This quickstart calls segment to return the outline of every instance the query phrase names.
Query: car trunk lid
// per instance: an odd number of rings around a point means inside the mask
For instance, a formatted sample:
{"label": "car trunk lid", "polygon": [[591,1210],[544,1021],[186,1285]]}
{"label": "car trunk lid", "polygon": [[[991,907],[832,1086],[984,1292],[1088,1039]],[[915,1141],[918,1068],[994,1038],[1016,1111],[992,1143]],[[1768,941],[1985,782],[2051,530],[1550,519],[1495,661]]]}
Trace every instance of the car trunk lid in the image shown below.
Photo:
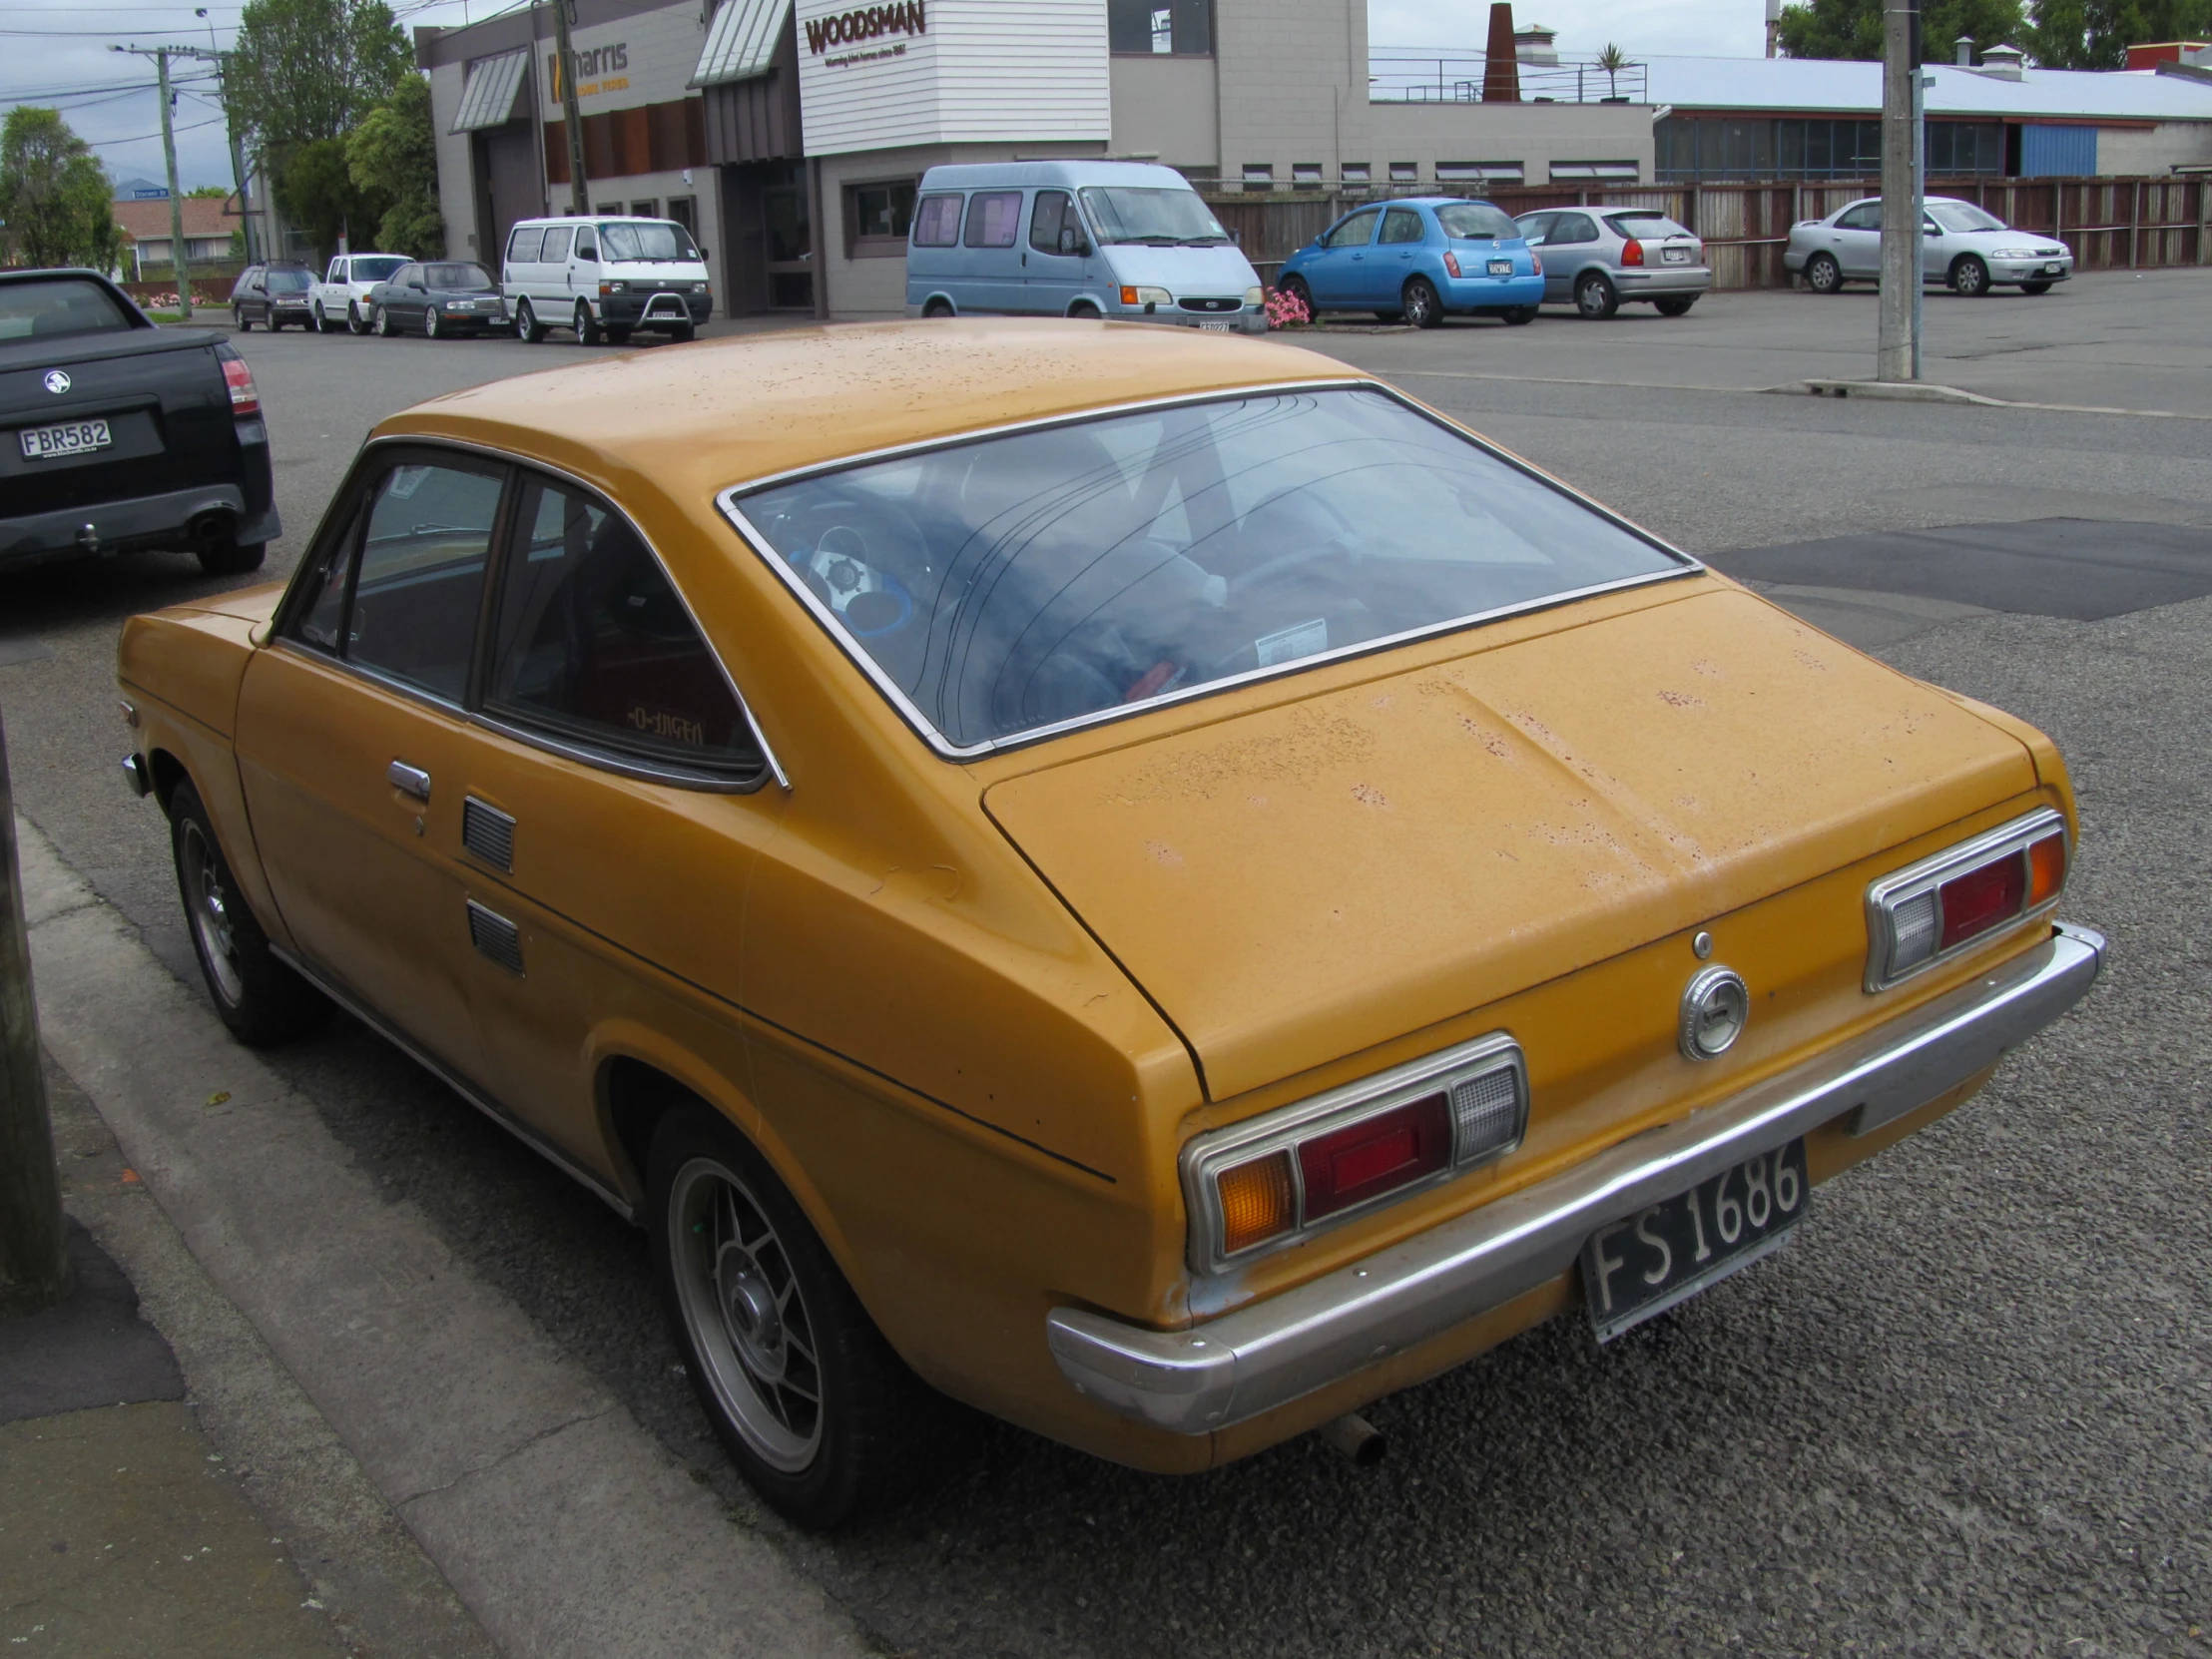
{"label": "car trunk lid", "polygon": [[[1198,1059],[1210,1099],[1223,1100],[1366,1050],[1763,899],[2034,787],[2025,749],[1947,698],[1857,653],[1731,585],[1709,578],[1577,627],[1593,601],[1550,614],[1543,629],[1500,642],[1490,629],[1466,634],[1464,654],[1004,780],[985,793],[994,820],[1176,1025]],[[1832,948],[1857,960],[1866,948],[1854,916]]]}
{"label": "car trunk lid", "polygon": [[[136,330],[14,341],[0,348],[0,483],[10,516],[25,516],[176,490],[235,473],[237,440],[228,386],[215,350],[219,336],[210,330]],[[99,449],[35,459],[25,456],[21,433],[38,427],[99,419],[109,422],[110,443]],[[68,377],[65,388],[56,392],[47,383],[57,369]]]}

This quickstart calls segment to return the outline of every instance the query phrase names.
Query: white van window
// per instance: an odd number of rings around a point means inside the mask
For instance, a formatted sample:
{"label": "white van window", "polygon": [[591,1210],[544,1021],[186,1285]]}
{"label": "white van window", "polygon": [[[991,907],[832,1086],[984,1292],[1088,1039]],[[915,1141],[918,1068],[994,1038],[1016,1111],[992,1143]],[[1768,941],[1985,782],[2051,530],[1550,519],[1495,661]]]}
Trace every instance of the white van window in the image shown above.
{"label": "white van window", "polygon": [[972,248],[1011,248],[1017,240],[1023,193],[1013,192],[978,192],[970,198],[966,220],[965,245]]}
{"label": "white van window", "polygon": [[569,258],[572,236],[571,227],[551,227],[544,232],[543,248],[539,258],[544,263],[563,263]]}
{"label": "white van window", "polygon": [[697,248],[689,234],[682,227],[669,223],[646,222],[627,224],[613,224],[601,227],[601,241],[606,261],[613,263],[696,261],[700,258]]}
{"label": "white van window", "polygon": [[1143,244],[1157,246],[1217,246],[1232,240],[1193,190],[1164,188],[1086,187],[1080,193],[1103,242],[1111,244]]}
{"label": "white van window", "polygon": [[544,233],[541,228],[519,227],[512,232],[506,255],[507,261],[512,264],[536,263],[540,258],[544,240]]}
{"label": "white van window", "polygon": [[915,247],[952,247],[957,245],[963,196],[953,194],[927,196],[921,199],[913,221],[911,239]]}

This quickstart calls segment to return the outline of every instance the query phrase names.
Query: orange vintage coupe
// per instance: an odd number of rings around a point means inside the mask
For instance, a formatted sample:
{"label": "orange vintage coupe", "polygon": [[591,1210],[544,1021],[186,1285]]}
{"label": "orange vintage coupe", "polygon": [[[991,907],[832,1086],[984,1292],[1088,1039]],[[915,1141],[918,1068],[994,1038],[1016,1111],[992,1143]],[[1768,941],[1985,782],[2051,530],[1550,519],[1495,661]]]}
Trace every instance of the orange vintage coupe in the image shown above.
{"label": "orange vintage coupe", "polygon": [[1270,341],[1056,321],[870,325],[651,351],[463,390],[386,419],[368,440],[289,581],[133,620],[120,646],[134,787],[166,809],[195,942],[219,1013],[246,1043],[281,1041],[332,1001],[350,1008],[649,1232],[678,1344],[723,1444],[768,1500],[806,1525],[836,1523],[894,1490],[940,1392],[1107,1458],[1163,1472],[1204,1469],[1327,1424],[1557,1315],[1609,1338],[1768,1253],[1819,1207],[1818,1184],[1955,1107],[2097,976],[2103,941],[2054,919],[2076,830],[2066,771],[2043,735],[1843,646],[1381,381]]}

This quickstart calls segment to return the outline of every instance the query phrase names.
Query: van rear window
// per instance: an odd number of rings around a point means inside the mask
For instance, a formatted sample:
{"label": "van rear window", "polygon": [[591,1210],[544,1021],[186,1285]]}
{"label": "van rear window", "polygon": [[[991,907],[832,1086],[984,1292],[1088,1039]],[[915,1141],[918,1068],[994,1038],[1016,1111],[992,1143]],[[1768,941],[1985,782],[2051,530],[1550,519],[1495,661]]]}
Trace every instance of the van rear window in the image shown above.
{"label": "van rear window", "polygon": [[922,198],[918,205],[912,227],[912,245],[922,247],[956,247],[958,240],[962,197],[958,195],[933,195]]}
{"label": "van rear window", "polygon": [[1022,192],[978,192],[970,198],[966,221],[965,245],[972,248],[1011,248],[1017,239],[1022,203]]}

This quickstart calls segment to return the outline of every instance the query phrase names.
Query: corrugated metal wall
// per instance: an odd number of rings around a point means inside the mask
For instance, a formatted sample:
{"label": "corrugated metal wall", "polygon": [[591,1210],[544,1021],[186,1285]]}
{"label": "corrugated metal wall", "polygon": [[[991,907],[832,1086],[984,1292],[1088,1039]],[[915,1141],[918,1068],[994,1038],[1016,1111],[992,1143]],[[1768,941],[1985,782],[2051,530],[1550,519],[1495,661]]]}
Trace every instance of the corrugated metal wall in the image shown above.
{"label": "corrugated metal wall", "polygon": [[2021,126],[2020,176],[2028,178],[2084,178],[2097,174],[2096,155],[2097,130],[2093,127],[2027,124]]}

